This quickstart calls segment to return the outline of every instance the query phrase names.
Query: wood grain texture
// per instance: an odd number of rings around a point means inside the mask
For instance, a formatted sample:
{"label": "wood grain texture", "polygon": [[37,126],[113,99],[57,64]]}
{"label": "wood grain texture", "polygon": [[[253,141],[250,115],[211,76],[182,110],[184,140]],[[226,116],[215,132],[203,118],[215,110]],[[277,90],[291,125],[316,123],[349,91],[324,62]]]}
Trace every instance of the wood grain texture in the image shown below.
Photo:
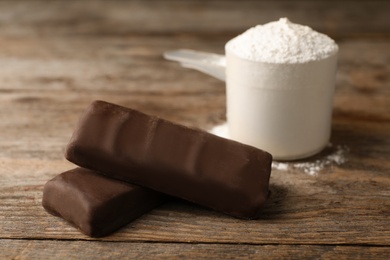
{"label": "wood grain texture", "polygon": [[[225,106],[224,89],[222,83],[196,72],[184,69],[161,58],[161,53],[165,50],[188,44],[197,49],[205,48],[203,37],[168,41],[163,37],[146,37],[124,38],[120,37],[92,38],[79,36],[71,39],[63,38],[38,39],[25,37],[22,41],[4,38],[0,42],[3,57],[1,62],[11,61],[7,70],[2,71],[2,93],[0,97],[0,125],[2,129],[2,139],[0,145],[1,179],[0,224],[1,238],[18,238],[89,239],[61,220],[51,216],[42,210],[40,203],[43,183],[53,176],[73,166],[63,160],[63,151],[81,111],[94,99],[102,99],[143,110],[185,124],[206,128],[224,121]],[[273,170],[271,181],[272,195],[261,219],[256,221],[241,221],[183,202],[172,202],[139,219],[114,235],[104,239],[111,241],[131,241],[224,243],[285,244],[348,244],[389,245],[390,183],[389,147],[390,143],[389,107],[388,78],[374,76],[387,73],[390,54],[385,51],[390,45],[385,41],[371,42],[353,40],[340,43],[342,52],[335,106],[332,143],[349,147],[348,161],[341,166],[330,165],[318,176],[310,176],[299,168],[286,171]],[[218,51],[221,46],[221,38],[207,39],[207,45],[211,51]],[[376,80],[376,84],[353,81],[355,73],[362,73],[365,80]],[[365,48],[370,48],[370,55],[355,55]],[[359,64],[366,64],[372,69],[362,70]],[[370,87],[371,95],[359,88]],[[76,48],[78,53],[68,51]],[[34,45],[34,52],[28,49]]]}
{"label": "wood grain texture", "polygon": [[[348,244],[389,245],[390,232],[388,221],[390,204],[388,200],[390,183],[387,176],[377,176],[372,173],[356,172],[352,182],[347,171],[339,169],[337,174],[328,168],[322,176],[308,178],[307,174],[296,171],[274,171],[271,181],[271,197],[264,209],[264,213],[259,220],[249,221],[238,220],[186,202],[174,201],[166,204],[130,224],[116,233],[100,240],[115,241],[122,241],[214,243],[283,244]],[[1,238],[62,239],[76,239],[90,240],[59,218],[54,217],[45,212],[41,207],[42,183],[56,174],[52,169],[66,168],[64,163],[54,163],[29,175],[24,172],[22,180],[14,176],[12,186],[8,187],[2,183],[0,223]],[[11,167],[2,162],[6,169]]]}
{"label": "wood grain texture", "polygon": [[8,241],[4,240],[0,240],[0,257],[8,259],[79,259],[81,254],[83,259],[96,259],[97,254],[102,259],[188,259],[189,255],[193,259],[304,259],[344,259],[348,258],[352,255],[356,257],[355,259],[387,259],[390,253],[390,248],[376,247],[363,248],[356,246],[320,246],[284,245],[280,246],[270,245],[255,245],[208,244],[154,243],[93,242],[73,241],[64,241],[14,240]]}
{"label": "wood grain texture", "polygon": [[82,1],[40,1],[18,0],[16,5],[13,1],[0,1],[0,12],[1,22],[0,33],[15,35],[36,34],[64,34],[68,35],[83,34],[103,35],[112,34],[146,33],[161,34],[192,33],[219,34],[237,34],[257,24],[261,24],[287,16],[293,21],[303,24],[307,24],[318,30],[334,36],[357,35],[369,35],[373,36],[390,34],[390,26],[388,13],[390,9],[390,2],[378,0],[354,1],[314,1],[310,0],[292,1],[287,0],[269,1],[220,1],[216,0],[208,1],[189,0],[183,1],[178,0],[164,1],[125,1],[121,0],[107,1],[102,0]]}
{"label": "wood grain texture", "polygon": [[[390,259],[390,47],[388,11],[389,1],[243,1],[35,1],[0,1],[0,259],[89,258],[187,258],[321,258]],[[313,163],[334,153],[338,146],[345,147],[345,163],[332,162],[314,176],[300,168],[291,166],[286,170],[274,169],[271,178],[271,196],[260,219],[253,221],[238,220],[183,201],[171,201],[133,222],[112,235],[101,239],[89,239],[64,221],[45,212],[41,205],[43,184],[57,174],[74,166],[63,158],[64,148],[81,113],[92,100],[101,99],[137,109],[187,125],[207,129],[226,121],[225,90],[222,82],[163,59],[161,54],[168,49],[186,48],[222,53],[226,41],[251,25],[275,19],[283,14],[337,37],[340,48],[331,140],[333,145],[318,155],[300,162]],[[178,15],[170,20],[172,12]]]}

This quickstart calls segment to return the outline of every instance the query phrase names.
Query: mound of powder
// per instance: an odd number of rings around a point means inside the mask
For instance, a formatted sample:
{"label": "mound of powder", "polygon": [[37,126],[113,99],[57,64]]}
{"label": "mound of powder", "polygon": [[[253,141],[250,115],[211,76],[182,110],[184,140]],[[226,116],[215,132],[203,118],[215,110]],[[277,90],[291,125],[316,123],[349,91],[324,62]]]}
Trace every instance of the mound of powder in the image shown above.
{"label": "mound of powder", "polygon": [[310,27],[292,23],[286,18],[282,18],[278,21],[272,22],[262,25],[258,25],[249,29],[242,34],[229,41],[225,46],[226,51],[230,51],[239,57],[250,60],[271,63],[303,63],[311,61],[325,59],[338,51],[338,46],[333,40],[326,35],[312,30]]}

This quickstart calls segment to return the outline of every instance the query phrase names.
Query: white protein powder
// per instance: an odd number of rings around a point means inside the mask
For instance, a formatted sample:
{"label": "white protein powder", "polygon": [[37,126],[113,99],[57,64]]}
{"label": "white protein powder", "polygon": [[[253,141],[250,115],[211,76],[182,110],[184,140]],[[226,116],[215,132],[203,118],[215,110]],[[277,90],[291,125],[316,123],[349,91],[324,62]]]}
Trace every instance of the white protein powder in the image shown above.
{"label": "white protein powder", "polygon": [[258,25],[249,29],[242,34],[229,41],[226,45],[226,49],[232,52],[241,58],[268,63],[303,63],[323,59],[333,54],[338,51],[338,46],[333,40],[326,35],[315,31],[309,27],[293,23],[286,18],[282,18],[278,21],[272,22],[262,25]]}

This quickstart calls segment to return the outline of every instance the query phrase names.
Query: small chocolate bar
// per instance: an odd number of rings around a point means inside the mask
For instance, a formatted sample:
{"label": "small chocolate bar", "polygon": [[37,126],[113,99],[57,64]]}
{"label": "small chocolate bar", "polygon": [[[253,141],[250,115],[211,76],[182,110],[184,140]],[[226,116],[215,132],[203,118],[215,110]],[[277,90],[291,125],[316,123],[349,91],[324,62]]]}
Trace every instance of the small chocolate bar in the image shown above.
{"label": "small chocolate bar", "polygon": [[187,200],[239,218],[252,219],[259,216],[261,208],[267,199],[272,158],[269,153],[247,145],[219,137],[203,131],[183,126],[127,108],[101,101],[95,101],[89,107],[80,120],[66,149],[65,157],[70,161],[82,167],[88,168],[105,174],[110,177],[119,179]]}
{"label": "small chocolate bar", "polygon": [[164,202],[168,197],[158,192],[120,181],[108,178],[102,175],[87,169],[81,168],[77,168],[60,174],[45,184],[43,194],[42,204],[45,209],[53,215],[61,217],[75,226],[83,233],[92,237],[100,237],[108,235],[142,215],[150,211]]}

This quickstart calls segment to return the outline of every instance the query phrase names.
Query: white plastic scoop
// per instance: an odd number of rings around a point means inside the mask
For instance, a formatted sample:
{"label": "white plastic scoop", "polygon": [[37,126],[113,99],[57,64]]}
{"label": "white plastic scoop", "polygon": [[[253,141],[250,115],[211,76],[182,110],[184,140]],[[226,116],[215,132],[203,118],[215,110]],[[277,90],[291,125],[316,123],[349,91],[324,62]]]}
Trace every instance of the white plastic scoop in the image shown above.
{"label": "white plastic scoop", "polygon": [[163,54],[165,59],[179,62],[183,67],[188,68],[194,69],[209,75],[223,81],[227,80],[226,79],[226,60],[224,55],[219,55],[217,54],[198,51],[183,49],[168,51]]}
{"label": "white plastic scoop", "polygon": [[231,50],[225,47],[226,56],[204,52],[182,49],[170,51],[163,53],[166,59],[179,62],[183,67],[194,69],[226,82],[226,92],[227,118],[229,137],[234,140],[251,145],[269,152],[278,160],[293,160],[308,157],[319,152],[328,144],[330,135],[331,126],[332,104],[337,58],[337,52],[327,58],[303,63],[270,63],[251,60],[240,57]]}

